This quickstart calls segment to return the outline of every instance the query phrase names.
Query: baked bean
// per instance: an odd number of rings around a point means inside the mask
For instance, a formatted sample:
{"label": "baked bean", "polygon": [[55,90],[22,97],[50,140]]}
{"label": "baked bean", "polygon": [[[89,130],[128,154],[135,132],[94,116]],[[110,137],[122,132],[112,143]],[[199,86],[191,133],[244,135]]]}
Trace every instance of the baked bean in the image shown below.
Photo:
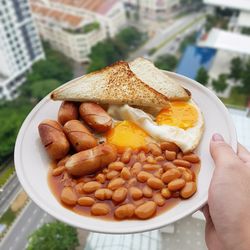
{"label": "baked bean", "polygon": [[89,197],[80,197],[77,202],[79,205],[84,206],[92,206],[95,202],[95,200],[93,198]]}
{"label": "baked bean", "polygon": [[76,192],[80,194],[84,194],[84,190],[83,189],[84,184],[85,183],[81,182],[77,184],[76,184],[74,188],[75,188]]}
{"label": "baked bean", "polygon": [[135,176],[140,172],[142,168],[142,164],[139,162],[135,162],[132,167],[131,170],[130,169],[132,175]]}
{"label": "baked bean", "polygon": [[65,156],[63,159],[61,159],[56,165],[57,167],[64,166],[65,166],[65,164],[70,157],[70,155]]}
{"label": "baked bean", "polygon": [[134,199],[132,200],[137,200],[141,199],[143,195],[142,191],[138,188],[136,187],[131,187],[129,190],[130,196]]}
{"label": "baked bean", "polygon": [[125,200],[127,196],[127,192],[128,192],[126,188],[125,187],[121,187],[117,189],[113,192],[112,196],[112,200],[116,202],[120,202],[119,203],[124,201]]}
{"label": "baked bean", "polygon": [[135,215],[140,219],[147,219],[151,217],[155,214],[156,210],[157,207],[155,202],[151,201],[148,201],[143,204],[139,206],[135,209]]}
{"label": "baked bean", "polygon": [[163,206],[165,204],[165,200],[163,196],[162,197],[161,193],[155,193],[153,197],[154,202],[159,206]]}
{"label": "baked bean", "polygon": [[102,171],[103,174],[107,174],[109,171],[109,169],[108,168],[104,168]]}
{"label": "baked bean", "polygon": [[161,168],[157,170],[154,174],[155,177],[161,179],[161,177],[164,171],[163,168]]}
{"label": "baked bean", "polygon": [[114,213],[117,218],[120,219],[130,218],[132,217],[134,213],[135,207],[133,204],[124,204],[126,205],[122,205],[117,208]]}
{"label": "baked bean", "polygon": [[171,142],[164,142],[160,143],[160,146],[163,151],[167,150],[170,151],[175,151],[177,154],[180,150],[179,147],[175,144]]}
{"label": "baked bean", "polygon": [[177,155],[177,159],[182,159],[183,155],[182,151],[181,153],[180,151]]}
{"label": "baked bean", "polygon": [[155,164],[156,162],[156,161],[152,155],[148,155],[150,156],[147,156],[146,160],[148,163]]}
{"label": "baked bean", "polygon": [[107,200],[111,199],[113,193],[110,189],[106,188],[102,188],[97,190],[96,190],[94,195],[95,195],[96,198],[100,200]]}
{"label": "baked bean", "polygon": [[152,188],[155,189],[162,189],[164,186],[164,184],[161,179],[154,177],[150,177],[147,181],[147,185]]}
{"label": "baked bean", "polygon": [[163,168],[165,172],[166,171],[170,169],[176,168],[176,166],[171,162],[167,162],[163,164]]}
{"label": "baked bean", "polygon": [[121,172],[120,176],[125,180],[129,180],[131,176],[129,169],[126,167],[124,167]]}
{"label": "baked bean", "polygon": [[171,151],[165,150],[165,156],[166,160],[171,161],[175,160],[176,158],[176,152],[175,151]]}
{"label": "baked bean", "polygon": [[110,212],[110,208],[107,204],[103,203],[95,203],[91,208],[91,212],[93,215],[98,216],[106,215]]}
{"label": "baked bean", "polygon": [[144,170],[149,171],[154,171],[159,169],[160,167],[161,169],[161,165],[157,164],[144,164],[143,167]]}
{"label": "baked bean", "polygon": [[86,183],[85,183],[83,187],[84,192],[89,193],[95,192],[95,191],[101,187],[101,184],[99,182],[95,181],[91,181]]}
{"label": "baked bean", "polygon": [[187,182],[189,182],[193,180],[193,177],[192,173],[186,172],[188,171],[183,171],[182,174],[182,178]]}
{"label": "baked bean", "polygon": [[196,163],[200,162],[200,160],[198,156],[192,153],[190,154],[188,154],[184,155],[182,159],[190,162],[191,163]]}
{"label": "baked bean", "polygon": [[174,168],[172,169],[167,170],[164,174],[163,172],[163,176],[162,174],[161,179],[164,183],[168,183],[173,180],[179,178],[181,176],[181,172],[178,169]]}
{"label": "baked bean", "polygon": [[146,160],[146,156],[144,151],[141,151],[138,155],[138,160],[141,162],[145,162]]}
{"label": "baked bean", "polygon": [[181,167],[178,166],[177,169],[182,173],[187,170],[187,168]]}
{"label": "baked bean", "polygon": [[69,205],[76,205],[77,201],[77,197],[73,189],[74,188],[67,186],[69,187],[64,187],[61,194],[61,201],[66,204]]}
{"label": "baked bean", "polygon": [[136,184],[137,182],[136,178],[133,178],[128,181],[128,186],[132,186]]}
{"label": "baked bean", "polygon": [[101,182],[99,183],[104,184],[106,180],[106,176],[102,173],[99,173],[96,177],[96,181]]}
{"label": "baked bean", "polygon": [[181,189],[180,193],[181,197],[186,199],[190,197],[196,192],[197,188],[196,183],[194,182],[186,182],[185,186]]}
{"label": "baked bean", "polygon": [[111,170],[111,171],[107,173],[106,178],[110,180],[118,176],[119,176],[120,173],[119,172],[115,170]]}
{"label": "baked bean", "polygon": [[150,187],[146,185],[147,186],[144,186],[142,190],[143,194],[146,198],[151,198],[153,195],[153,191]]}
{"label": "baked bean", "polygon": [[140,206],[145,203],[145,200],[142,198],[138,200],[134,200],[133,203],[136,207]]}
{"label": "baked bean", "polygon": [[108,169],[111,170],[121,171],[125,165],[124,163],[120,161],[115,161],[117,162],[113,162],[108,165]]}
{"label": "baked bean", "polygon": [[151,176],[152,178],[152,174],[149,173],[145,171],[140,171],[142,172],[139,172],[137,176],[137,180],[140,182],[146,182]]}
{"label": "baked bean", "polygon": [[160,156],[162,154],[162,150],[161,149],[157,144],[153,143],[149,143],[146,147],[147,147],[149,153],[150,151],[153,155],[154,156]]}
{"label": "baked bean", "polygon": [[166,199],[172,198],[171,197],[171,193],[168,188],[163,188],[161,191],[161,195]]}
{"label": "baked bean", "polygon": [[159,156],[155,157],[155,159],[157,162],[160,161],[164,161],[166,159],[162,156]]}
{"label": "baked bean", "polygon": [[124,185],[125,181],[121,178],[118,178],[111,180],[108,185],[108,188],[112,190],[115,190],[123,185]]}
{"label": "baked bean", "polygon": [[58,176],[63,173],[66,169],[66,167],[65,166],[62,166],[58,167],[52,170],[52,175],[54,176]]}
{"label": "baked bean", "polygon": [[185,160],[176,159],[176,160],[173,161],[173,162],[175,165],[184,167],[189,168],[191,167],[191,163]]}
{"label": "baked bean", "polygon": [[176,191],[182,189],[185,185],[185,180],[184,180],[180,178],[176,179],[175,179],[168,183],[168,189],[171,191]]}
{"label": "baked bean", "polygon": [[132,150],[133,149],[129,148],[127,149],[123,152],[123,153],[121,157],[121,161],[124,163],[128,163],[130,160],[132,154]]}

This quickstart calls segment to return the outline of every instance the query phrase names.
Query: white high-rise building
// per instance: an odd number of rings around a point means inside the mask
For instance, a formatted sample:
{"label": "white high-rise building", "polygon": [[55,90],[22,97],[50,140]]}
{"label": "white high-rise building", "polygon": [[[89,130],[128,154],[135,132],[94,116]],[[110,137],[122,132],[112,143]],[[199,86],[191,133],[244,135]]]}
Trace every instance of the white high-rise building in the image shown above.
{"label": "white high-rise building", "polygon": [[10,99],[16,95],[17,87],[21,85],[26,79],[26,73],[30,70],[33,63],[45,57],[44,54],[40,39],[32,18],[28,0],[0,0],[0,98],[5,98]]}

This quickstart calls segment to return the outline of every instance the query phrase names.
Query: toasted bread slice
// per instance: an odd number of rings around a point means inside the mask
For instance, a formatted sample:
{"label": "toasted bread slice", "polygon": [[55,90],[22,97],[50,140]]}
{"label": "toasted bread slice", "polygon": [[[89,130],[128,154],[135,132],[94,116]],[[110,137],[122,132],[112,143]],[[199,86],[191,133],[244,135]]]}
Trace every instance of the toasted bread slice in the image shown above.
{"label": "toasted bread slice", "polygon": [[150,61],[143,58],[138,58],[133,61],[129,63],[129,66],[132,71],[136,76],[138,78],[150,87],[157,91],[159,93],[167,97],[170,101],[173,100],[185,100],[183,101],[190,99],[190,92],[187,92],[181,85],[170,78],[159,69],[152,64]]}
{"label": "toasted bread slice", "polygon": [[120,61],[101,70],[80,77],[71,81],[52,92],[51,97],[54,100],[59,100],[78,101],[82,102],[87,101],[95,102],[103,104],[114,104],[119,105],[126,104],[140,106],[164,106],[168,105],[168,98],[164,95],[158,92],[135,76],[135,74],[131,71],[127,62]]}

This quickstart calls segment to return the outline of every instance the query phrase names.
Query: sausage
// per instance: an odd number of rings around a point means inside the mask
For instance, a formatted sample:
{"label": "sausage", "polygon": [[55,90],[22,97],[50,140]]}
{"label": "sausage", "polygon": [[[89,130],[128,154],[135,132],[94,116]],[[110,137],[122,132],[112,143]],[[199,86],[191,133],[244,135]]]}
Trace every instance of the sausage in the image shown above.
{"label": "sausage", "polygon": [[49,120],[45,120],[39,124],[38,128],[41,140],[49,156],[54,160],[60,160],[66,156],[67,155],[70,148],[70,145],[65,135],[61,126],[57,121]]}
{"label": "sausage", "polygon": [[63,101],[61,105],[58,112],[58,120],[60,124],[64,125],[67,121],[71,120],[75,120],[78,119],[78,107],[77,103],[68,101]]}
{"label": "sausage", "polygon": [[78,120],[71,120],[67,122],[66,122],[63,128],[64,131],[67,137],[77,152],[79,152],[97,146],[97,141],[88,129]]}
{"label": "sausage", "polygon": [[82,103],[79,108],[80,115],[83,120],[92,128],[97,132],[105,132],[109,130],[111,128],[112,124],[112,119],[109,115],[102,107],[97,104],[93,103]]}
{"label": "sausage", "polygon": [[96,171],[100,170],[105,167],[110,163],[116,160],[117,156],[117,151],[116,147],[110,144],[104,143],[106,144],[101,144],[91,149],[86,150],[75,154],[71,156],[65,165],[69,173],[75,176],[81,176],[95,173]]}

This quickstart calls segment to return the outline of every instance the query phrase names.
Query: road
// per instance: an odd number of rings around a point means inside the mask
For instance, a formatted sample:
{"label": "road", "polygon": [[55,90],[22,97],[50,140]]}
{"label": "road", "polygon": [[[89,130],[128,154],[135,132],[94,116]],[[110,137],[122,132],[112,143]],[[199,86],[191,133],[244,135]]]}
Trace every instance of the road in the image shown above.
{"label": "road", "polygon": [[12,227],[8,232],[0,244],[0,249],[7,250],[24,250],[27,244],[27,239],[29,235],[43,224],[50,221],[55,220],[51,216],[46,213],[35,204],[34,202],[30,201],[28,205],[26,206],[12,226]]}
{"label": "road", "polygon": [[[203,15],[205,15],[202,13],[192,13],[190,14],[180,18],[173,22],[164,29],[161,30],[143,46],[132,55],[131,55],[129,59],[132,60],[140,56],[144,56],[150,58],[152,57],[146,55],[149,50],[158,46],[165,40],[169,37],[170,37],[182,30],[188,23],[192,23],[194,19],[198,18]],[[167,43],[165,46],[169,46]],[[190,29],[192,28],[191,26]]]}
{"label": "road", "polygon": [[15,173],[3,188],[3,190],[0,194],[0,216],[7,210],[11,202],[17,195],[21,188],[21,186],[16,175]]}

